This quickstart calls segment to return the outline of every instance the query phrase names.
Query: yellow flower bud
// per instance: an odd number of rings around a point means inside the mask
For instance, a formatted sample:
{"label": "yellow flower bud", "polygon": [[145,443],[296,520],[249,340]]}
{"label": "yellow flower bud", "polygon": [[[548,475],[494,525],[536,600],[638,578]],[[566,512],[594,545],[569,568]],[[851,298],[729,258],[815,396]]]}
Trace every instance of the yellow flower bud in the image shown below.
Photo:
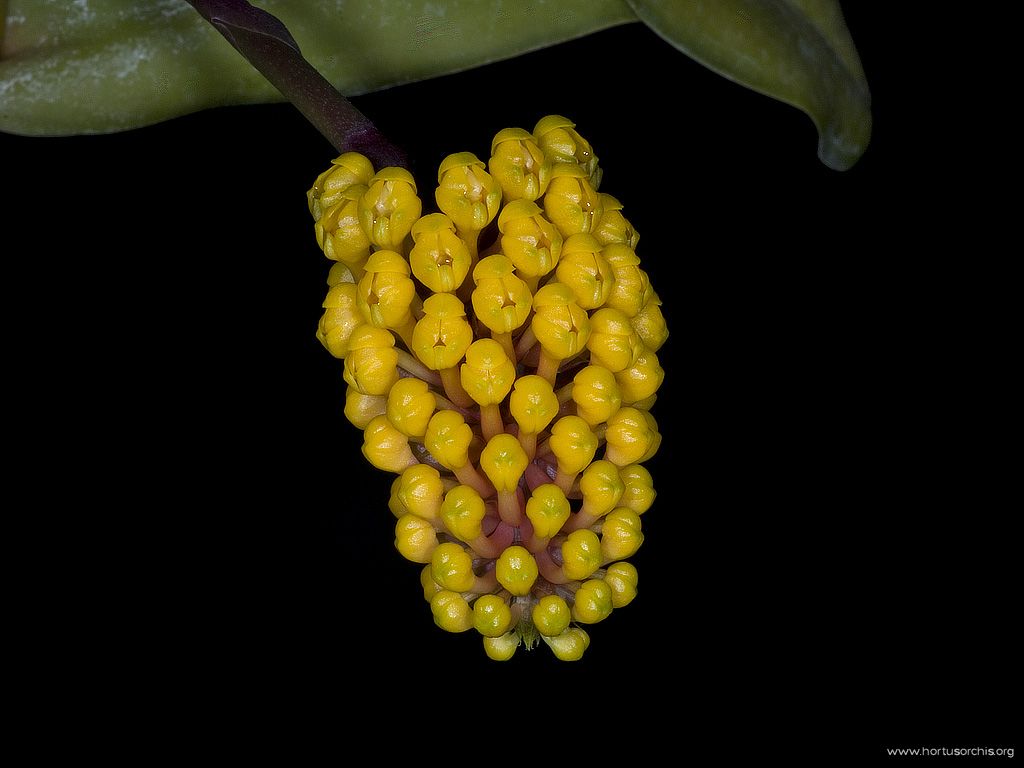
{"label": "yellow flower bud", "polygon": [[601,579],[592,579],[583,583],[577,591],[572,611],[573,619],[581,623],[590,624],[600,622],[609,616],[613,610],[612,595],[612,589]]}
{"label": "yellow flower bud", "polygon": [[445,527],[455,536],[463,541],[469,542],[482,535],[482,523],[486,514],[486,504],[478,492],[470,486],[464,485],[457,485],[447,492],[440,506],[440,514]]}
{"label": "yellow flower bud", "polygon": [[563,244],[560,260],[556,269],[557,280],[571,288],[580,307],[584,309],[594,309],[603,305],[611,294],[615,280],[611,267],[602,254],[602,245],[589,234],[579,233],[567,237]]}
{"label": "yellow flower bud", "polygon": [[357,283],[351,270],[348,265],[340,262],[336,262],[331,265],[328,273],[327,282],[328,286],[332,287],[341,283]]}
{"label": "yellow flower bud", "polygon": [[367,185],[374,172],[372,164],[364,155],[356,152],[346,152],[331,161],[331,166],[317,177],[313,185],[307,193],[307,199],[309,210],[315,220],[319,219],[324,211],[338,202],[340,195],[354,185]]}
{"label": "yellow flower bud", "polygon": [[473,620],[472,611],[466,599],[456,592],[447,590],[441,590],[431,597],[430,604],[435,624],[440,628],[448,632],[456,633],[468,630],[473,627]]}
{"label": "yellow flower bud", "polygon": [[640,464],[631,464],[620,469],[620,476],[625,486],[624,492],[620,501],[621,505],[629,508],[641,515],[651,507],[657,494],[653,486],[653,480],[650,472]]}
{"label": "yellow flower bud", "polygon": [[607,193],[601,193],[602,214],[593,232],[594,236],[604,245],[616,243],[625,245],[632,249],[636,249],[639,239],[639,234],[628,220],[622,215],[623,204]]}
{"label": "yellow flower bud", "polygon": [[392,494],[395,501],[395,511],[399,514],[412,514],[430,521],[436,520],[440,514],[445,490],[445,486],[437,469],[427,464],[417,463],[406,468],[393,483]]}
{"label": "yellow flower bud", "polygon": [[369,256],[371,243],[362,227],[360,217],[359,202],[367,190],[365,186],[357,185],[351,187],[338,195],[338,201],[324,210],[321,216],[317,218],[314,228],[316,239],[328,259],[350,266],[361,264]]}
{"label": "yellow flower bud", "polygon": [[457,365],[473,340],[473,331],[466,319],[464,305],[455,295],[448,293],[436,293],[427,298],[423,305],[424,316],[418,321],[413,332],[412,341],[413,351],[419,360],[432,370],[442,370]]}
{"label": "yellow flower bud", "polygon": [[507,603],[496,595],[484,595],[477,599],[473,607],[474,621],[474,626],[481,635],[492,638],[500,637],[507,632],[512,620],[510,608]]}
{"label": "yellow flower bud", "polygon": [[572,398],[576,405],[577,415],[582,418],[592,427],[605,422],[618,411],[622,403],[622,398],[619,386],[614,375],[606,367],[599,365],[589,365],[579,370],[573,379]]}
{"label": "yellow flower bud", "polygon": [[347,385],[344,413],[347,419],[355,426],[361,430],[365,430],[373,418],[385,414],[387,397],[377,395],[370,395],[364,394],[354,387]]}
{"label": "yellow flower bud", "polygon": [[483,230],[497,215],[501,204],[502,194],[500,185],[485,169],[485,163],[469,152],[460,152],[447,156],[439,166],[438,181],[435,197],[439,209],[450,217],[460,231],[477,232]]}
{"label": "yellow flower bud", "polygon": [[651,298],[653,293],[647,273],[639,267],[640,260],[633,249],[623,244],[610,244],[603,247],[602,254],[609,265],[614,276],[614,283],[606,301],[606,305],[619,310],[628,318],[634,318]]}
{"label": "yellow flower bud", "polygon": [[567,603],[562,597],[555,595],[545,595],[534,605],[531,615],[534,625],[541,634],[548,637],[558,636],[567,629],[571,620],[571,611]]}
{"label": "yellow flower bud", "polygon": [[423,216],[413,226],[411,231],[414,243],[409,256],[413,274],[434,293],[453,292],[461,286],[470,270],[472,259],[466,243],[457,235],[454,222],[442,212]]}
{"label": "yellow flower bud", "polygon": [[417,461],[410,448],[407,436],[394,427],[384,415],[372,419],[364,431],[364,441],[361,452],[373,466],[389,472],[399,473]]}
{"label": "yellow flower bud", "polygon": [[319,322],[316,337],[335,358],[344,359],[349,349],[349,339],[355,328],[364,323],[356,300],[357,286],[351,283],[340,283],[330,288],[322,305],[325,311]]}
{"label": "yellow flower bud", "polygon": [[566,577],[572,580],[583,580],[592,575],[603,563],[600,540],[597,535],[588,529],[580,529],[570,533],[561,546],[563,562],[562,570]]}
{"label": "yellow flower bud", "polygon": [[575,130],[575,123],[560,115],[555,114],[542,117],[535,126],[533,134],[538,144],[548,159],[558,167],[558,163],[576,165],[584,172],[595,189],[600,185],[601,171],[598,164],[598,159],[588,141]]}
{"label": "yellow flower bud", "polygon": [[431,574],[431,566],[428,564],[421,569],[420,576],[420,581],[424,598],[429,603],[433,596],[442,590],[442,587],[433,581]]}
{"label": "yellow flower bud", "polygon": [[433,552],[438,545],[435,529],[429,521],[412,514],[404,514],[397,520],[395,528],[395,546],[402,556],[411,561],[422,564],[430,563]]}
{"label": "yellow flower bud", "polygon": [[431,575],[434,581],[444,588],[457,592],[466,592],[472,589],[475,581],[473,570],[472,558],[460,545],[453,542],[447,542],[437,546],[433,552],[431,560]]}
{"label": "yellow flower bud", "polygon": [[530,132],[520,128],[507,128],[498,132],[493,139],[488,167],[490,173],[500,185],[506,202],[520,199],[535,200],[545,193],[548,184],[551,166]]}
{"label": "yellow flower bud", "polygon": [[549,637],[542,635],[540,636],[560,661],[579,661],[590,644],[589,635],[580,627],[570,627],[561,634],[555,637]]}
{"label": "yellow flower bud", "polygon": [[592,461],[597,449],[599,441],[585,420],[577,416],[568,415],[559,418],[551,428],[550,446],[556,457],[559,471],[568,474],[574,474],[580,472]]}
{"label": "yellow flower bud", "polygon": [[659,362],[657,355],[651,350],[643,348],[633,365],[615,373],[615,379],[619,386],[624,403],[635,405],[652,397],[658,391],[665,377],[665,373]]}
{"label": "yellow flower bud", "polygon": [[558,230],[566,238],[575,233],[590,233],[602,215],[603,211],[600,197],[588,180],[586,172],[577,166],[557,163],[552,170],[552,179],[543,199],[545,216]]}
{"label": "yellow flower bud", "polygon": [[401,167],[387,167],[380,170],[371,178],[367,190],[360,199],[359,208],[361,225],[373,244],[382,249],[399,250],[404,239],[409,233],[413,224],[420,216],[422,208],[421,199],[417,196],[415,182],[410,172]]}
{"label": "yellow flower bud", "polygon": [[580,477],[580,487],[584,500],[584,507],[591,516],[598,517],[604,515],[614,509],[621,499],[625,489],[625,485],[620,476],[619,468],[611,462],[606,460],[598,460],[589,465]]}
{"label": "yellow flower bud", "polygon": [[605,434],[606,443],[605,458],[620,466],[646,461],[654,455],[660,445],[661,439],[655,419],[649,412],[630,407],[623,407],[609,420]]}
{"label": "yellow flower bud", "polygon": [[424,438],[424,444],[432,456],[443,466],[451,470],[465,465],[469,462],[468,449],[473,437],[473,432],[460,413],[446,409],[435,412],[428,423]]}
{"label": "yellow flower bud", "polygon": [[653,291],[651,297],[631,321],[632,326],[647,348],[656,352],[668,338],[668,331],[666,322],[661,310],[661,301]]}
{"label": "yellow flower bud", "polygon": [[619,507],[606,515],[602,520],[601,543],[601,551],[606,561],[623,559],[631,556],[638,550],[645,538],[641,530],[641,519],[637,513],[626,507]]}
{"label": "yellow flower bud", "polygon": [[496,576],[499,583],[513,595],[521,596],[529,594],[538,575],[538,566],[532,555],[525,547],[516,545],[506,548],[496,560]]}
{"label": "yellow flower bud", "polygon": [[392,387],[387,398],[386,411],[389,421],[398,429],[410,437],[422,438],[426,431],[427,425],[436,408],[436,397],[426,382],[414,377],[405,377],[398,380]]}
{"label": "yellow flower bud", "polygon": [[483,644],[485,652],[489,659],[497,661],[507,661],[513,656],[520,642],[519,635],[515,632],[509,632],[497,638],[483,637]]}
{"label": "yellow flower bud", "polygon": [[514,492],[524,471],[529,463],[529,459],[516,436],[506,433],[500,433],[491,438],[482,451],[480,457],[480,467],[498,492]]}
{"label": "yellow flower bud", "polygon": [[542,539],[547,539],[557,534],[568,519],[571,512],[570,505],[563,491],[556,485],[552,483],[545,483],[535,487],[526,504],[526,514],[533,526],[535,536]]}
{"label": "yellow flower bud", "polygon": [[535,311],[531,324],[531,328],[545,351],[554,359],[563,360],[573,356],[585,347],[591,331],[590,319],[586,312],[576,303],[574,294],[570,288],[560,283],[549,283],[536,292],[533,303]]}
{"label": "yellow flower bud", "polygon": [[514,383],[509,404],[510,411],[517,423],[521,432],[536,434],[545,430],[559,410],[558,400],[550,383],[542,377],[534,374],[519,377]]}
{"label": "yellow flower bud", "polygon": [[515,275],[513,262],[504,255],[495,254],[481,259],[473,270],[473,279],[476,286],[472,294],[472,304],[477,318],[493,333],[509,333],[523,325],[528,317],[532,306],[532,296],[525,282]]}
{"label": "yellow flower bud", "polygon": [[395,329],[403,328],[412,321],[411,307],[416,294],[416,287],[410,276],[409,264],[400,254],[389,250],[378,250],[370,256],[364,267],[365,273],[358,285],[357,301],[361,313],[366,322],[376,327]]}
{"label": "yellow flower bud", "polygon": [[398,354],[394,347],[394,337],[388,330],[364,324],[354,329],[349,338],[349,350],[344,363],[344,381],[364,394],[377,395],[387,395],[394,383],[398,381],[399,375],[397,368]]}
{"label": "yellow flower bud", "polygon": [[480,405],[500,404],[509,392],[516,378],[516,369],[505,353],[501,345],[492,339],[485,338],[473,342],[466,351],[465,360],[461,367],[461,379],[463,387],[472,399]]}
{"label": "yellow flower bud", "polygon": [[629,562],[618,562],[609,566],[606,570],[604,580],[611,590],[611,597],[613,608],[617,609],[628,605],[637,595],[638,574],[637,569]]}
{"label": "yellow flower bud", "polygon": [[591,332],[587,342],[587,348],[591,354],[591,362],[604,367],[614,374],[633,365],[642,351],[643,345],[640,337],[635,331],[628,318],[620,310],[609,307],[603,307],[591,315]]}
{"label": "yellow flower bud", "polygon": [[502,253],[512,261],[518,274],[525,279],[534,280],[551,272],[558,263],[564,238],[559,230],[542,215],[541,209],[535,202],[519,200],[507,204],[502,210],[498,218],[498,227],[502,236],[500,241]]}

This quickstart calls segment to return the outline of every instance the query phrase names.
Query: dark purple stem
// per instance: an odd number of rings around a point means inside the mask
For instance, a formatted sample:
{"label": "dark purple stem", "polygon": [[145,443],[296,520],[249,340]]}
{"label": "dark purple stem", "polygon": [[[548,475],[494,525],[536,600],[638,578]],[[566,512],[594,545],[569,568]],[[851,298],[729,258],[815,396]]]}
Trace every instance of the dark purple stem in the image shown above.
{"label": "dark purple stem", "polygon": [[296,42],[283,23],[273,15],[242,0],[188,0],[193,7],[212,25],[327,138],[338,152],[356,151],[366,155],[376,168],[391,166],[408,167],[408,160],[403,150],[393,144],[325,78],[304,58]]}

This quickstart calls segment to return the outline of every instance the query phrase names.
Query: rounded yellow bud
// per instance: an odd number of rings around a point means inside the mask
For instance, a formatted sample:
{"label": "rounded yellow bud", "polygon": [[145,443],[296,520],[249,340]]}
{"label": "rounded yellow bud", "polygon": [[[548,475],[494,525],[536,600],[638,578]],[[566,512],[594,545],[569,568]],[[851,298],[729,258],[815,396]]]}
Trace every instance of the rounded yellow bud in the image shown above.
{"label": "rounded yellow bud", "polygon": [[406,468],[393,484],[393,494],[399,514],[409,513],[430,521],[436,520],[440,514],[445,491],[445,486],[438,470],[427,464],[417,463]]}
{"label": "rounded yellow bud", "polygon": [[541,345],[547,354],[556,359],[563,360],[573,356],[585,348],[591,331],[591,323],[586,311],[576,303],[574,294],[570,288],[560,283],[548,283],[537,291],[533,301],[535,313],[531,322],[531,327]]}
{"label": "rounded yellow bud", "polygon": [[516,368],[506,355],[502,345],[493,339],[485,338],[473,342],[466,351],[465,360],[460,369],[462,386],[473,400],[480,405],[500,404],[508,394],[516,378]]}
{"label": "rounded yellow bud", "polygon": [[417,196],[415,182],[410,172],[403,168],[395,167],[386,167],[377,172],[370,180],[368,188],[359,201],[360,222],[371,242],[379,248],[397,251],[420,215],[422,208],[421,199]]}
{"label": "rounded yellow bud", "polygon": [[460,231],[481,231],[498,215],[502,197],[501,185],[485,170],[486,165],[471,152],[461,152],[450,155],[444,159],[439,167],[438,178],[439,185],[435,191],[435,198],[439,209],[450,217]]}
{"label": "rounded yellow bud", "polygon": [[588,180],[586,172],[577,166],[562,164],[557,164],[553,166],[551,182],[543,199],[545,216],[565,238],[577,233],[591,233],[603,212],[600,196]]}
{"label": "rounded yellow bud", "polygon": [[512,620],[510,608],[506,602],[496,595],[484,595],[477,599],[473,607],[474,625],[478,632],[485,637],[496,638],[505,634],[508,630]]}
{"label": "rounded yellow bud", "polygon": [[501,254],[496,254],[480,259],[473,271],[473,279],[476,286],[472,294],[472,304],[477,318],[490,330],[495,333],[508,333],[522,326],[528,317],[532,306],[532,296],[525,282],[515,275],[513,261]]}
{"label": "rounded yellow bud", "polygon": [[580,487],[584,500],[584,507],[589,514],[598,517],[606,514],[616,508],[625,490],[625,485],[620,476],[619,468],[611,462],[603,459],[594,462],[589,465],[580,477]]}
{"label": "rounded yellow bud", "polygon": [[365,395],[353,386],[347,386],[344,413],[346,417],[353,425],[362,430],[366,429],[371,420],[386,413],[386,397],[379,395]]}
{"label": "rounded yellow bud", "polygon": [[605,436],[606,441],[605,458],[620,466],[646,461],[654,455],[660,445],[661,439],[655,419],[649,412],[630,407],[624,407],[608,420]]}
{"label": "rounded yellow bud", "polygon": [[623,403],[634,405],[647,400],[656,394],[664,379],[665,374],[656,354],[652,351],[642,347],[633,365],[614,374],[620,389]]}
{"label": "rounded yellow bud", "polygon": [[490,173],[500,185],[506,202],[520,199],[535,200],[545,193],[548,184],[551,165],[531,133],[522,128],[507,128],[498,132],[493,139],[488,167]]}
{"label": "rounded yellow bud", "polygon": [[337,202],[324,209],[315,222],[314,228],[316,239],[328,259],[350,266],[359,264],[366,260],[370,252],[371,242],[362,227],[360,219],[359,202],[367,187],[360,185],[355,185],[339,194]]}
{"label": "rounded yellow bud", "polygon": [[490,439],[480,454],[480,467],[498,492],[514,492],[518,486],[520,479],[530,461],[519,441],[513,434],[500,433]]}
{"label": "rounded yellow bud", "polygon": [[552,483],[547,483],[536,486],[526,504],[526,514],[533,526],[535,536],[544,539],[550,538],[558,533],[569,517],[571,512],[570,505],[563,491],[556,485]]}
{"label": "rounded yellow bud", "polygon": [[581,623],[590,624],[600,622],[611,614],[613,608],[611,588],[601,579],[592,579],[583,583],[576,593],[572,611],[573,619]]}
{"label": "rounded yellow bud", "polygon": [[627,605],[637,596],[638,573],[636,568],[629,562],[618,562],[609,566],[606,570],[604,580],[611,590],[611,597],[613,608],[617,609]]}
{"label": "rounded yellow bud", "polygon": [[460,413],[445,409],[436,412],[429,421],[424,437],[424,444],[432,456],[443,466],[451,470],[464,466],[469,462],[468,449],[473,437],[473,432]]}
{"label": "rounded yellow bud", "polygon": [[378,250],[371,255],[364,266],[365,273],[358,285],[357,301],[362,316],[367,323],[380,328],[401,328],[412,320],[411,307],[416,294],[416,287],[410,276],[409,264],[399,253],[387,250]]}
{"label": "rounded yellow bud", "polygon": [[669,334],[666,322],[661,310],[661,301],[654,293],[635,317],[631,318],[631,324],[647,348],[656,352],[664,343],[667,339]]}
{"label": "rounded yellow bud", "polygon": [[434,580],[445,589],[457,592],[466,592],[472,589],[475,581],[472,558],[460,545],[453,542],[447,542],[439,545],[433,550],[431,561],[431,575]]}
{"label": "rounded yellow bud", "polygon": [[578,371],[573,380],[572,398],[576,406],[577,414],[593,427],[607,420],[618,411],[622,403],[621,391],[614,375],[606,367],[598,365],[589,365]]}
{"label": "rounded yellow bud", "polygon": [[482,535],[482,523],[486,514],[486,504],[478,492],[472,487],[465,485],[457,485],[447,492],[440,506],[440,514],[445,527],[455,536],[461,540],[469,542]]}
{"label": "rounded yellow bud", "polygon": [[495,638],[483,637],[483,645],[485,652],[489,659],[497,661],[507,661],[513,656],[520,642],[520,638],[516,632],[509,632],[499,637]]}
{"label": "rounded yellow bud", "polygon": [[562,570],[566,577],[572,580],[580,580],[589,578],[603,563],[600,540],[596,534],[588,529],[580,529],[570,533],[562,544],[561,549],[563,563]]}
{"label": "rounded yellow bud", "polygon": [[560,260],[556,269],[556,276],[559,281],[571,288],[580,307],[588,310],[603,306],[612,292],[615,280],[612,268],[602,254],[602,245],[589,234],[579,233],[567,237],[563,244]]}
{"label": "rounded yellow bud", "polygon": [[657,494],[653,486],[653,480],[650,472],[640,464],[633,464],[622,467],[619,473],[626,488],[620,501],[621,505],[629,508],[641,515],[651,507]]}
{"label": "rounded yellow bud", "polygon": [[397,520],[395,528],[395,546],[402,556],[411,561],[422,564],[430,563],[433,552],[438,545],[435,529],[429,521],[412,514],[404,514]]}
{"label": "rounded yellow bud", "polygon": [[546,379],[535,374],[530,374],[518,378],[514,383],[509,405],[511,413],[523,433],[537,434],[546,429],[559,410],[559,403],[551,385]]}
{"label": "rounded yellow bud", "polygon": [[364,431],[364,441],[361,452],[373,466],[389,472],[399,473],[417,462],[409,445],[408,437],[393,426],[384,415],[372,419]]}
{"label": "rounded yellow bud", "polygon": [[423,593],[424,599],[429,602],[438,592],[442,591],[442,587],[435,582],[431,575],[431,566],[428,564],[421,569],[420,576],[420,581]]}
{"label": "rounded yellow bud", "polygon": [[644,538],[641,528],[641,520],[637,513],[626,507],[619,507],[606,515],[602,521],[601,542],[601,551],[605,560],[618,560],[629,557],[637,551],[643,542]]}
{"label": "rounded yellow bud", "polygon": [[559,418],[552,427],[549,444],[556,457],[559,471],[568,474],[572,474],[582,471],[593,459],[599,444],[598,439],[585,420],[578,416],[568,415]]}
{"label": "rounded yellow bud", "polygon": [[535,126],[533,134],[538,144],[550,161],[557,167],[563,164],[576,165],[585,173],[595,189],[600,185],[601,173],[596,156],[590,143],[575,130],[575,124],[564,116],[553,114],[541,118]]}
{"label": "rounded yellow bud", "polygon": [[340,283],[330,288],[322,305],[325,311],[319,322],[316,337],[335,358],[344,359],[349,350],[349,339],[352,333],[363,321],[356,298],[357,286],[351,283]]}
{"label": "rounded yellow bud", "polygon": [[472,611],[466,599],[456,592],[447,590],[442,590],[433,595],[429,601],[435,624],[443,630],[454,633],[462,632],[471,629],[473,625]]}
{"label": "rounded yellow bud", "polygon": [[386,400],[386,414],[393,425],[409,437],[423,438],[428,424],[436,408],[436,397],[426,382],[414,377],[405,377],[399,379],[391,388]]}
{"label": "rounded yellow bud", "polygon": [[632,249],[636,249],[639,239],[639,234],[628,220],[622,214],[623,205],[614,197],[605,193],[600,194],[603,212],[592,234],[604,245],[615,243],[625,245]]}
{"label": "rounded yellow bud", "polygon": [[534,605],[531,616],[534,625],[541,634],[548,637],[558,636],[567,629],[571,620],[571,611],[565,600],[557,595],[545,595]]}
{"label": "rounded yellow bud", "polygon": [[604,307],[594,312],[591,317],[591,333],[587,342],[587,348],[591,354],[591,363],[605,367],[614,374],[633,365],[643,350],[643,344],[640,337],[635,331],[628,318],[619,310],[609,307]]}
{"label": "rounded yellow bud", "polygon": [[498,558],[496,562],[496,576],[499,583],[513,595],[521,596],[529,594],[538,575],[538,566],[531,553],[525,547],[514,545],[505,549]]}
{"label": "rounded yellow bud", "polygon": [[443,370],[457,365],[473,340],[473,331],[466,319],[464,305],[455,295],[448,293],[436,293],[427,298],[423,304],[424,315],[417,323],[413,331],[412,340],[413,351],[421,362],[432,370]]}
{"label": "rounded yellow bud", "polygon": [[570,627],[561,634],[555,637],[540,636],[560,661],[578,661],[582,657],[590,643],[589,636],[581,627]]}
{"label": "rounded yellow bud", "polygon": [[390,331],[367,324],[363,324],[354,329],[348,340],[349,351],[345,358],[343,375],[346,382],[364,394],[377,395],[387,395],[394,383],[398,381],[399,375],[397,367],[398,354],[394,347],[394,337]]}
{"label": "rounded yellow bud", "polygon": [[335,262],[329,269],[326,282],[329,287],[343,283],[356,283],[352,272],[348,265],[340,262]]}
{"label": "rounded yellow bud", "polygon": [[337,203],[342,193],[355,185],[367,185],[374,174],[372,163],[363,154],[355,152],[345,152],[331,161],[331,167],[320,174],[307,194],[308,207],[314,219],[319,219],[323,211]]}
{"label": "rounded yellow bud", "polygon": [[503,208],[498,218],[502,253],[512,261],[518,274],[523,278],[536,279],[551,272],[558,263],[563,243],[563,236],[555,226],[542,215],[541,208],[532,201],[518,200],[509,203]]}
{"label": "rounded yellow bud", "polygon": [[630,318],[635,317],[651,297],[652,291],[648,275],[639,265],[640,261],[632,248],[623,244],[609,244],[604,247],[602,253],[614,276],[614,283],[606,301],[607,306],[617,309]]}
{"label": "rounded yellow bud", "polygon": [[441,212],[423,216],[413,226],[411,231],[414,243],[409,256],[413,274],[434,293],[453,292],[461,286],[469,271],[472,259],[466,244],[456,233],[455,225],[449,217]]}

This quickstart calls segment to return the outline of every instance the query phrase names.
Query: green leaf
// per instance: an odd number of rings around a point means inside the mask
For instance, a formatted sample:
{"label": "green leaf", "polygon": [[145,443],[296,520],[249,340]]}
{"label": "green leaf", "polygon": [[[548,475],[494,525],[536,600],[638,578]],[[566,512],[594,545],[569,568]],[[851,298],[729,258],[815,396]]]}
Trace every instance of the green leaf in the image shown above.
{"label": "green leaf", "polygon": [[809,115],[819,131],[818,157],[828,166],[839,171],[851,168],[866,150],[871,135],[871,97],[860,59],[837,0],[628,0],[640,18],[672,45],[716,72],[743,85],[801,109]]}

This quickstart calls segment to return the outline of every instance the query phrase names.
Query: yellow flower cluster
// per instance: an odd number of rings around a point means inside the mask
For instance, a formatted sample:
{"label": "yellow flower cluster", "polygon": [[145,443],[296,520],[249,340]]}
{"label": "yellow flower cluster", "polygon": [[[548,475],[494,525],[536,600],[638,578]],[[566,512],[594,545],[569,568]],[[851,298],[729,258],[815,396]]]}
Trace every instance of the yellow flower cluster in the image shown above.
{"label": "yellow flower cluster", "polygon": [[437,626],[452,633],[476,629],[490,659],[508,660],[522,642],[528,649],[542,639],[560,660],[579,660],[591,640],[582,626],[599,622],[637,596],[637,569],[627,561],[643,543],[641,519],[656,498],[651,475],[643,464],[657,452],[662,438],[651,410],[664,377],[657,355],[668,334],[659,299],[636,253],[639,237],[616,198],[598,191],[602,173],[592,147],[564,116],[548,115],[531,131],[510,127],[495,134],[487,163],[468,151],[451,154],[439,164],[433,210],[426,211],[412,174],[400,167],[375,168],[361,153],[343,153],[316,179],[307,196],[317,242],[333,264],[317,336],[331,354],[344,361],[345,416],[364,433],[363,454],[374,467],[395,474],[389,506],[396,519],[395,546],[404,557],[423,566],[419,580]]}

